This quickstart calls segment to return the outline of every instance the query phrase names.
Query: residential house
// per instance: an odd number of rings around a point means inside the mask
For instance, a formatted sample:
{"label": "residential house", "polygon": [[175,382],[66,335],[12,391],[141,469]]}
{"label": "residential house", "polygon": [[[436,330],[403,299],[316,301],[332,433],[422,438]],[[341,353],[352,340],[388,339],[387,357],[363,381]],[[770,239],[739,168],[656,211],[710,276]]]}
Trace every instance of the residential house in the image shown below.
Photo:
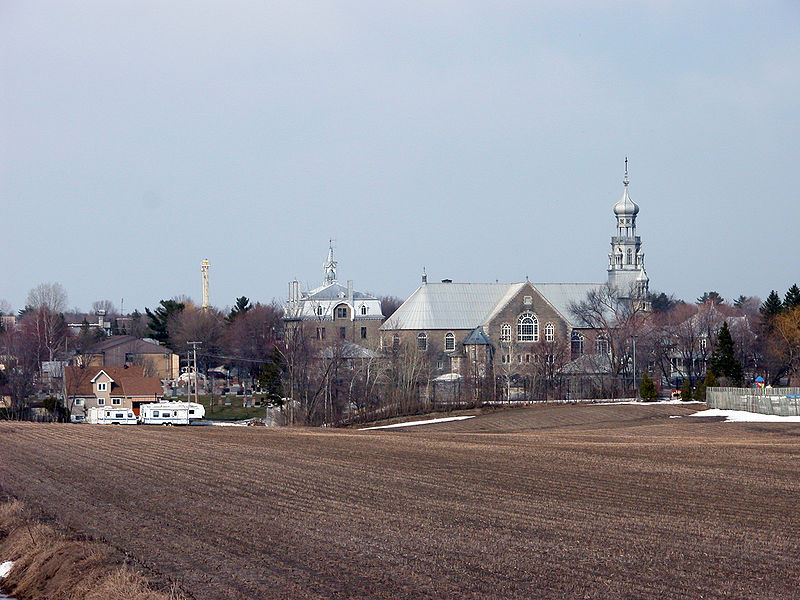
{"label": "residential house", "polygon": [[64,369],[64,386],[63,395],[65,408],[70,412],[72,421],[83,421],[89,408],[97,406],[116,406],[132,409],[137,415],[141,403],[158,401],[163,398],[163,386],[158,378],[145,376],[143,367],[138,365],[130,366],[69,366]]}
{"label": "residential house", "polygon": [[144,340],[128,335],[117,335],[102,341],[89,349],[81,358],[84,365],[105,367],[138,366],[142,367],[145,375],[164,380],[172,380],[180,376],[179,361],[179,356],[153,340]]}

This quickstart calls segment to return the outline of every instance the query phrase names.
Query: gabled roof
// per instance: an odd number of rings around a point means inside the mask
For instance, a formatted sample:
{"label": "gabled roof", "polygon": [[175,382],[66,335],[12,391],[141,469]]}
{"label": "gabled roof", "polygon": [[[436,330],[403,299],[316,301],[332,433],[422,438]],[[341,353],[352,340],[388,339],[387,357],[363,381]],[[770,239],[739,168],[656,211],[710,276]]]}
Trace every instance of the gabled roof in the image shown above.
{"label": "gabled roof", "polygon": [[522,282],[518,283],[423,283],[384,324],[381,330],[410,329],[467,329],[471,330],[488,324],[495,315],[528,284],[543,297],[563,318],[572,327],[579,326],[570,309],[571,304],[585,300],[589,291],[601,288],[605,284],[597,283],[535,283]]}
{"label": "gabled roof", "polygon": [[565,320],[572,327],[578,327],[580,326],[570,308],[572,304],[576,304],[586,300],[587,294],[591,291],[600,289],[607,284],[597,283],[536,283],[532,285],[553,307]]}
{"label": "gabled roof", "polygon": [[[341,300],[346,301],[348,297],[348,288],[340,283],[334,281],[323,285],[306,293],[303,299],[310,300]],[[369,294],[354,290],[353,295],[353,300],[368,300],[366,299],[376,300],[375,296]]]}
{"label": "gabled roof", "polygon": [[126,368],[121,366],[88,367],[67,366],[64,370],[66,392],[68,396],[85,396],[90,397],[94,395],[93,382],[101,372],[105,372],[112,380],[111,385],[110,395],[116,396],[139,397],[143,396],[150,397],[163,395],[163,386],[158,378],[143,376],[143,366],[130,366]]}
{"label": "gabled roof", "polygon": [[405,329],[473,329],[486,323],[489,316],[504,299],[511,298],[525,283],[423,283],[380,328],[384,330]]}
{"label": "gabled roof", "polygon": [[127,353],[136,354],[163,354],[170,351],[169,348],[128,335],[117,335],[109,338],[93,346],[90,350],[91,353],[98,354],[109,351],[114,348],[124,345]]}

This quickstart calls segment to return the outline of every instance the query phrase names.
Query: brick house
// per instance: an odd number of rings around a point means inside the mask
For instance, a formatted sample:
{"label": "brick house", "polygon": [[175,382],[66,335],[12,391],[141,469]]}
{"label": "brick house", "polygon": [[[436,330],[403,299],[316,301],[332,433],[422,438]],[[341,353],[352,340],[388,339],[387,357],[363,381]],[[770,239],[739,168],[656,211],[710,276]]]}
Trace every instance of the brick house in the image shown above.
{"label": "brick house", "polygon": [[137,414],[142,403],[158,401],[163,398],[163,389],[160,379],[153,377],[145,377],[142,366],[121,366],[87,367],[71,366],[65,367],[64,376],[64,403],[73,421],[83,421],[89,408],[99,406],[118,406],[122,408],[131,408]]}
{"label": "brick house", "polygon": [[167,348],[154,341],[143,340],[129,335],[117,335],[102,341],[94,346],[82,357],[86,366],[112,367],[133,366],[139,366],[143,368],[145,374],[160,379],[172,380],[179,376],[179,356]]}

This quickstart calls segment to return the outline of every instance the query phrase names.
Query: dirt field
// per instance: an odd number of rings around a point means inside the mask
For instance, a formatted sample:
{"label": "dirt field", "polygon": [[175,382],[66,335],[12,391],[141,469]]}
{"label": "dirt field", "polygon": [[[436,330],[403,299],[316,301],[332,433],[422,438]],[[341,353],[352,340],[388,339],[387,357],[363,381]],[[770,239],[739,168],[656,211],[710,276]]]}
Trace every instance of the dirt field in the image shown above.
{"label": "dirt field", "polygon": [[498,412],[459,422],[381,431],[293,431],[258,428],[176,428],[0,423],[0,489],[31,504],[75,531],[112,543],[198,599],[255,598],[800,598],[800,425],[727,424],[686,417],[693,409],[680,406],[622,406],[547,406]]}

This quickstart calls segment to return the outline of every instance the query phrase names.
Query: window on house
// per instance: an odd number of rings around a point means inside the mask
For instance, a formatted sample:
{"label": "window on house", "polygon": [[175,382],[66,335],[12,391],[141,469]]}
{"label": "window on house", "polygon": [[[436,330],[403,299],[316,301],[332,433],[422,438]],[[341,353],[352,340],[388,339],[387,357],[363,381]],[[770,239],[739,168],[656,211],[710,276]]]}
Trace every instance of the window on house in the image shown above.
{"label": "window on house", "polygon": [[400,341],[399,334],[393,334],[392,342],[393,348],[397,348],[399,345]]}
{"label": "window on house", "polygon": [[595,341],[595,348],[597,354],[608,354],[609,350],[609,343],[607,337],[603,334],[599,334]]}
{"label": "window on house", "polygon": [[326,328],[322,327],[316,329],[317,335],[317,339],[324,340],[325,338],[325,329]]}
{"label": "window on house", "polygon": [[99,398],[98,401],[98,405],[103,406],[101,405],[105,405],[105,399],[103,398]]}
{"label": "window on house", "polygon": [[361,327],[360,330],[361,339],[366,339],[367,337],[367,328],[365,327]]}
{"label": "window on house", "polygon": [[417,337],[418,349],[422,351],[427,351],[427,334],[423,332],[420,332]]}
{"label": "window on house", "polygon": [[554,325],[551,323],[547,323],[545,327],[545,333],[546,341],[549,342],[553,342],[554,340]]}
{"label": "window on house", "polygon": [[520,342],[529,342],[538,341],[538,321],[534,315],[530,313],[524,313],[518,318],[517,331],[517,340]]}
{"label": "window on house", "polygon": [[323,308],[322,306],[318,306],[316,311],[318,316],[322,316],[323,314]]}
{"label": "window on house", "polygon": [[339,318],[347,318],[347,307],[337,307],[336,312],[336,317]]}
{"label": "window on house", "polygon": [[121,403],[121,399],[119,398],[112,398],[112,405],[120,405]]}
{"label": "window on house", "polygon": [[627,263],[628,265],[632,264],[632,250],[629,248],[627,251]]}
{"label": "window on house", "polygon": [[530,354],[526,354],[525,357],[525,361],[526,363],[530,363],[531,356]]}
{"label": "window on house", "polygon": [[437,369],[442,371],[444,364],[442,360],[438,360],[440,361],[437,361]]}
{"label": "window on house", "polygon": [[501,328],[501,332],[500,339],[501,342],[511,342],[511,327],[508,323],[504,323]]}
{"label": "window on house", "polygon": [[524,305],[528,306],[532,305],[532,297],[530,296],[524,296]]}
{"label": "window on house", "polygon": [[445,336],[444,344],[445,348],[445,351],[453,351],[455,348],[455,338],[453,332],[448,332]]}
{"label": "window on house", "polygon": [[346,327],[340,327],[339,330],[340,337],[341,339],[345,339],[346,337]]}
{"label": "window on house", "polygon": [[361,305],[360,309],[361,315],[366,315],[368,311],[368,309],[366,305]]}
{"label": "window on house", "polygon": [[76,398],[78,399],[75,399],[75,405],[78,406],[83,406],[84,404],[84,399],[80,398]]}
{"label": "window on house", "polygon": [[98,391],[105,391],[107,390],[107,386],[106,382],[99,382],[98,381],[97,386]]}
{"label": "window on house", "polygon": [[706,352],[707,348],[707,339],[704,338],[699,340],[699,347],[701,352]]}
{"label": "window on house", "polygon": [[477,361],[477,347],[474,347],[473,345],[472,352],[472,359],[473,361]]}
{"label": "window on house", "polygon": [[584,348],[584,336],[578,332],[573,332],[571,336],[571,350],[572,354],[578,356],[583,354]]}

